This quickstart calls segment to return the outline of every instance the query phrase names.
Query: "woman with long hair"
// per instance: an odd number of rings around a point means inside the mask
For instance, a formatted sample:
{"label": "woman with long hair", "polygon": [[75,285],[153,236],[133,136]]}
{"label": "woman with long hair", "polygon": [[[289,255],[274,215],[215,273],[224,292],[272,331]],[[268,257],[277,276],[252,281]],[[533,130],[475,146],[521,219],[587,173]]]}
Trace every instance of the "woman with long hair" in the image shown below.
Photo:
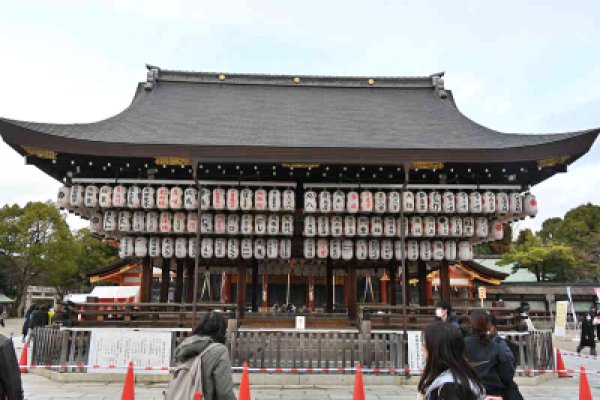
{"label": "woman with long hair", "polygon": [[476,373],[466,359],[465,342],[460,332],[454,325],[439,321],[426,326],[423,331],[423,350],[426,361],[424,370],[418,386],[420,400],[479,400],[484,398],[484,389]]}

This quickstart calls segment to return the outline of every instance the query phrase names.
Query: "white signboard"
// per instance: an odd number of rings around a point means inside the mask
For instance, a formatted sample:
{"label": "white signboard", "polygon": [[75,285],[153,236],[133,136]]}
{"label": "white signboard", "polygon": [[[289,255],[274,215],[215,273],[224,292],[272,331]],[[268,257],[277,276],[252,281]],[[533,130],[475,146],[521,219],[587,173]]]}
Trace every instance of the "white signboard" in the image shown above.
{"label": "white signboard", "polygon": [[305,328],[305,316],[296,316],[295,319],[295,328],[299,330],[304,330]]}
{"label": "white signboard", "polygon": [[[131,360],[136,367],[159,367],[170,366],[171,354],[171,332],[144,331],[124,329],[92,329],[88,365],[97,365],[101,368],[93,368],[88,370],[89,373],[125,373],[123,369],[108,368],[108,366],[127,366]],[[169,374],[168,370],[162,371],[152,371],[136,370],[136,374],[147,373],[154,373]]]}
{"label": "white signboard", "polygon": [[408,353],[409,369],[414,370],[423,369],[425,365],[425,360],[422,348],[423,343],[422,338],[422,331],[407,331],[408,337]]}
{"label": "white signboard", "polygon": [[555,323],[554,334],[557,336],[565,336],[566,332],[566,323],[567,319],[568,307],[569,301],[557,301],[556,304],[556,308]]}

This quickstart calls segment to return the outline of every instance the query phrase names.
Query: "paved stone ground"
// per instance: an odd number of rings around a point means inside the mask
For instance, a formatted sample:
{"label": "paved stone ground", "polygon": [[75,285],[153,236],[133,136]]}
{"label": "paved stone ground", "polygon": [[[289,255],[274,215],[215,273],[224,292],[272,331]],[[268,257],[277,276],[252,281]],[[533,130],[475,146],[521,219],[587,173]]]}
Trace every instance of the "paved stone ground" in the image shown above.
{"label": "paved stone ground", "polygon": [[[60,383],[32,374],[23,374],[23,381],[26,399],[44,399],[48,400],[59,399],[120,399],[122,384],[82,383]],[[287,387],[252,387],[252,396],[254,400],[273,400],[277,399],[294,400],[306,399],[327,400],[352,399],[352,387],[344,386],[335,386],[335,376],[332,376],[332,387],[307,388]],[[525,399],[562,400],[572,400],[578,398],[578,391],[579,379],[577,377],[551,380],[539,386],[531,387],[520,387]],[[399,387],[395,386],[374,386],[366,388],[366,399],[381,400],[416,400],[416,386]],[[165,385],[147,385],[137,384],[136,389],[136,399],[162,399],[162,395]],[[564,358],[567,368],[577,369],[583,365],[588,370],[600,371],[600,360],[596,360],[581,358],[565,355]],[[588,377],[594,398],[600,399],[600,374],[590,374]],[[0,328],[0,333],[7,335],[14,331],[15,336],[19,335],[21,320],[8,320],[6,329]],[[572,340],[556,340],[556,345],[562,349],[574,352],[577,342]],[[17,346],[21,347],[16,339]],[[589,350],[583,352],[587,355]]]}

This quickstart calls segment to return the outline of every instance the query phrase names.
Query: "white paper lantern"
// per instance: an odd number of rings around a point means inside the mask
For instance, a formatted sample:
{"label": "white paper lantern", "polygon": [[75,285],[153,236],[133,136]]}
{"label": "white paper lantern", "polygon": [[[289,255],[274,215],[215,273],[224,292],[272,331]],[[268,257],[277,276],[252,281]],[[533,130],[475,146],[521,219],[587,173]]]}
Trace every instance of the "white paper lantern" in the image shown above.
{"label": "white paper lantern", "polygon": [[496,209],[496,197],[494,193],[490,191],[487,191],[483,193],[482,200],[482,208],[484,213],[495,213]]}
{"label": "white paper lantern", "polygon": [[458,257],[460,261],[467,261],[472,260],[473,256],[473,250],[472,245],[470,242],[462,241],[458,243]]}
{"label": "white paper lantern", "polygon": [[90,220],[90,228],[92,232],[98,232],[102,231],[103,227],[103,218],[102,214],[98,213],[95,213],[91,215]]}
{"label": "white paper lantern", "polygon": [[319,239],[316,241],[317,251],[317,257],[320,259],[324,259],[328,257],[329,253],[329,244],[327,239]]}
{"label": "white paper lantern", "polygon": [[368,256],[368,244],[366,240],[361,239],[357,240],[356,239],[355,248],[355,255],[357,260],[366,260]]}
{"label": "white paper lantern", "polygon": [[374,194],[374,212],[377,213],[385,213],[387,210],[387,196],[385,192],[379,191]]}
{"label": "white paper lantern", "polygon": [[146,215],[144,211],[140,211],[133,212],[132,226],[132,230],[135,232],[144,232],[146,227],[145,224],[145,219]]}
{"label": "white paper lantern", "polygon": [[188,239],[184,237],[177,237],[175,241],[175,257],[178,258],[186,258],[187,256],[188,243]]}
{"label": "white paper lantern", "polygon": [[267,232],[267,219],[265,215],[263,214],[256,214],[254,218],[254,234],[257,235],[265,235]]}
{"label": "white paper lantern", "polygon": [[414,216],[410,218],[409,228],[410,232],[410,236],[416,237],[420,237],[423,236],[423,224],[422,217],[418,216]]}
{"label": "white paper lantern", "polygon": [[449,220],[449,230],[450,236],[455,237],[461,237],[463,234],[463,222],[461,218],[461,217],[456,216],[452,216]]}
{"label": "white paper lantern", "polygon": [[184,206],[186,210],[197,210],[198,208],[198,192],[196,188],[192,187],[187,187],[184,191]]}
{"label": "white paper lantern", "polygon": [[214,242],[214,256],[217,258],[225,258],[227,253],[227,239],[223,238],[216,238]]}
{"label": "white paper lantern", "polygon": [[118,230],[121,232],[130,232],[132,228],[132,213],[129,211],[119,211],[118,216]]}
{"label": "white paper lantern", "polygon": [[66,186],[62,186],[59,190],[58,192],[57,199],[57,203],[60,208],[68,208],[70,201],[70,188]]}
{"label": "white paper lantern", "polygon": [[496,240],[502,240],[504,235],[504,233],[503,226],[501,222],[497,220],[493,220],[491,223],[491,230],[490,234],[491,234],[493,239]]}
{"label": "white paper lantern", "polygon": [[324,213],[326,213],[331,212],[332,208],[332,202],[331,193],[328,191],[324,190],[319,193],[318,197],[319,205],[319,210]]}
{"label": "white paper lantern", "polygon": [[418,260],[419,256],[419,244],[417,241],[413,240],[409,240],[406,244],[406,253],[407,259],[411,261],[415,261]]}
{"label": "white paper lantern", "polygon": [[384,230],[384,236],[388,237],[392,237],[396,236],[396,220],[395,218],[390,216],[386,216],[383,220]]}
{"label": "white paper lantern", "polygon": [[469,213],[469,195],[465,192],[460,192],[456,193],[455,197],[456,207],[456,212],[459,213]]}
{"label": "white paper lantern", "polygon": [[224,214],[218,213],[220,214],[215,214],[214,219],[214,233],[217,234],[222,235],[226,233],[226,215]]}
{"label": "white paper lantern", "polygon": [[402,210],[406,213],[411,213],[415,211],[415,198],[414,193],[409,191],[405,191],[404,193],[403,191],[403,204],[404,210]]}
{"label": "white paper lantern", "polygon": [[188,233],[196,233],[198,228],[198,214],[195,212],[190,212],[187,214],[186,229]]}
{"label": "white paper lantern", "polygon": [[396,260],[400,260],[404,257],[404,253],[402,241],[400,240],[396,240],[394,243],[394,257]]}
{"label": "white paper lantern", "polygon": [[240,219],[239,215],[235,214],[231,214],[227,215],[227,234],[230,235],[235,235],[239,234],[240,228]]}
{"label": "white paper lantern", "polygon": [[146,257],[148,254],[148,241],[146,237],[142,236],[139,236],[135,238],[134,247],[135,256],[138,257]]}
{"label": "white paper lantern", "polygon": [[339,213],[344,212],[346,203],[345,193],[341,190],[337,190],[333,193],[332,198],[332,211],[336,213]]}
{"label": "white paper lantern", "polygon": [[403,233],[404,237],[410,236],[409,235],[409,226],[410,226],[408,217],[404,217],[402,218],[398,218],[396,222],[396,234],[399,238]]}
{"label": "white paper lantern", "polygon": [[266,249],[266,255],[268,259],[277,259],[279,255],[279,241],[280,240],[271,238],[267,240]]}
{"label": "white paper lantern", "polygon": [[104,212],[103,225],[103,230],[107,232],[113,232],[116,230],[117,226],[118,213],[114,210],[108,210]]}
{"label": "white paper lantern", "polygon": [[169,258],[173,257],[174,253],[174,243],[173,239],[169,237],[166,237],[162,239],[161,248],[161,254],[163,258]]}
{"label": "white paper lantern", "polygon": [[119,254],[120,258],[125,258],[130,257],[134,255],[134,241],[133,237],[127,236],[123,236],[120,241]]}
{"label": "white paper lantern", "polygon": [[361,192],[360,197],[360,211],[368,213],[373,211],[373,195],[371,191],[365,190]]}
{"label": "white paper lantern", "polygon": [[418,191],[415,195],[415,209],[417,213],[427,213],[428,211],[428,197],[426,193],[422,191]]}
{"label": "white paper lantern", "polygon": [[445,253],[445,251],[444,242],[440,241],[434,241],[432,244],[432,259],[436,261],[440,261],[444,259]]}
{"label": "white paper lantern", "polygon": [[330,232],[329,225],[329,220],[327,216],[319,216],[317,220],[317,230],[318,236],[324,237],[329,236],[329,230]]}
{"label": "white paper lantern", "polygon": [[331,235],[334,237],[338,237],[343,236],[343,217],[341,216],[336,215],[331,217]]}
{"label": "white paper lantern", "polygon": [[463,220],[463,236],[466,237],[473,237],[475,234],[475,219],[472,217],[464,217]]}
{"label": "white paper lantern", "polygon": [[329,242],[329,257],[333,260],[339,260],[341,257],[342,248],[342,244],[341,239],[331,239]]}
{"label": "white paper lantern", "polygon": [[437,218],[437,236],[446,237],[450,235],[450,225],[449,218],[445,216],[441,216]]}
{"label": "white paper lantern", "polygon": [[251,259],[253,256],[253,243],[252,239],[246,238],[245,238],[241,240],[241,254],[243,259]]}
{"label": "white paper lantern", "polygon": [[357,235],[363,237],[368,236],[370,231],[369,226],[369,218],[365,216],[359,216],[357,219]]}
{"label": "white paper lantern", "polygon": [[303,252],[304,258],[309,259],[314,259],[316,251],[315,246],[315,240],[313,239],[304,239],[303,248]]}
{"label": "white paper lantern", "polygon": [[[226,193],[225,189],[219,187],[212,189],[212,205],[213,209],[218,210],[224,210],[226,207],[226,196],[225,198]],[[216,255],[216,251],[215,249],[215,253]]]}
{"label": "white paper lantern", "polygon": [[294,216],[291,214],[286,214],[282,216],[281,221],[281,233],[284,235],[289,235],[289,236],[293,235],[294,231]]}
{"label": "white paper lantern", "polygon": [[201,210],[209,210],[211,206],[211,200],[212,194],[211,190],[205,187],[201,187],[199,192],[199,196],[200,206]]}
{"label": "white paper lantern", "polygon": [[165,210],[169,208],[169,189],[166,187],[162,186],[157,188],[156,193],[156,207],[161,210]]}
{"label": "white paper lantern", "polygon": [[393,259],[394,255],[394,249],[393,244],[391,240],[385,240],[381,241],[381,259],[385,260],[389,260]]}
{"label": "white paper lantern", "polygon": [[508,214],[510,210],[510,206],[509,195],[505,192],[500,192],[496,194],[496,212],[501,215],[503,215]]}
{"label": "white paper lantern", "polygon": [[360,209],[360,198],[359,194],[355,191],[351,191],[347,193],[346,198],[346,211],[351,214],[357,213]]}
{"label": "white paper lantern", "polygon": [[342,259],[345,260],[349,260],[353,259],[354,255],[354,248],[352,240],[347,239],[342,241]]}
{"label": "white paper lantern", "polygon": [[173,219],[172,213],[165,211],[164,211],[160,213],[159,220],[159,232],[166,233],[167,233],[171,232],[172,228],[172,217]]}
{"label": "white paper lantern", "polygon": [[241,226],[240,230],[243,235],[249,235],[253,234],[254,228],[253,219],[253,215],[249,214],[243,214],[241,218]]}
{"label": "white paper lantern", "polygon": [[83,186],[81,185],[75,185],[71,187],[70,194],[70,206],[75,207],[83,207],[84,205],[84,196],[85,190]]}
{"label": "white paper lantern", "polygon": [[316,221],[316,217],[308,215],[310,216],[304,216],[304,236],[308,237],[312,237],[316,236],[317,230]]}
{"label": "white paper lantern", "polygon": [[370,220],[370,232],[371,236],[377,237],[381,237],[383,234],[383,221],[382,217],[378,216],[372,216]]}
{"label": "white paper lantern", "polygon": [[149,239],[148,248],[148,252],[150,257],[155,258],[159,257],[162,255],[161,248],[161,239],[158,237],[152,237]]}
{"label": "white paper lantern", "polygon": [[352,216],[345,216],[344,219],[344,235],[348,237],[352,237],[356,235],[356,217]]}
{"label": "white paper lantern", "polygon": [[401,197],[399,192],[395,191],[392,191],[387,194],[387,212],[392,213],[398,213],[400,212],[401,204]]}
{"label": "white paper lantern", "polygon": [[280,230],[280,216],[276,214],[272,214],[268,216],[268,218],[267,231],[269,235],[278,235]]}
{"label": "white paper lantern", "polygon": [[197,255],[197,242],[195,237],[193,237],[188,239],[188,256],[191,258],[195,258]]}
{"label": "white paper lantern", "polygon": [[442,196],[442,210],[444,213],[451,214],[455,212],[456,208],[455,200],[455,196],[453,192],[449,191],[445,191]]}
{"label": "white paper lantern", "polygon": [[112,206],[112,187],[110,186],[105,185],[100,188],[99,199],[99,206],[102,208],[111,208]]}
{"label": "white paper lantern", "polygon": [[483,211],[482,202],[482,197],[481,193],[474,191],[469,194],[469,211],[472,213],[480,213]]}
{"label": "white paper lantern", "polygon": [[475,218],[475,230],[477,237],[482,238],[484,238],[488,236],[489,230],[487,218],[483,217],[479,217]]}
{"label": "white paper lantern", "polygon": [[509,199],[510,213],[516,216],[518,216],[522,213],[523,209],[523,201],[522,196],[518,193],[515,192],[510,194]]}
{"label": "white paper lantern", "polygon": [[169,200],[169,206],[171,209],[178,210],[182,208],[183,204],[183,189],[179,187],[175,186],[177,187],[173,187],[170,189]]}
{"label": "white paper lantern", "polygon": [[141,207],[142,201],[142,189],[138,186],[133,186],[128,188],[127,193],[127,207],[133,209],[137,209]]}
{"label": "white paper lantern", "polygon": [[147,209],[153,209],[155,206],[155,190],[152,186],[147,186],[142,189],[142,208]]}
{"label": "white paper lantern", "polygon": [[284,211],[294,211],[295,209],[295,194],[294,190],[290,189],[287,189],[283,191],[282,196],[282,207]]}
{"label": "white paper lantern", "polygon": [[235,211],[239,209],[240,207],[240,197],[239,199],[240,194],[238,189],[234,188],[229,188],[226,193],[226,201],[227,209],[230,211]]}
{"label": "white paper lantern", "polygon": [[419,245],[419,255],[420,259],[424,261],[428,261],[431,260],[432,256],[432,251],[431,242],[427,241],[421,241]]}
{"label": "white paper lantern", "polygon": [[227,258],[232,259],[237,259],[239,256],[240,251],[239,247],[240,247],[239,239],[235,238],[229,238],[227,241]]}
{"label": "white paper lantern", "polygon": [[435,191],[428,193],[428,206],[429,212],[434,213],[438,213],[442,211],[442,197],[440,193],[436,191]]}
{"label": "white paper lantern", "polygon": [[307,212],[316,212],[317,210],[317,195],[315,191],[309,190],[304,193],[304,211]]}
{"label": "white paper lantern", "polygon": [[126,207],[127,203],[127,190],[125,186],[121,185],[118,185],[113,188],[112,199],[112,206],[116,208],[121,208]]}
{"label": "white paper lantern", "polygon": [[159,227],[159,215],[157,212],[151,211],[146,214],[146,232],[150,232],[151,233],[157,232]]}
{"label": "white paper lantern", "polygon": [[268,209],[271,211],[275,212],[280,211],[281,207],[281,191],[277,189],[271,189],[268,193]]}
{"label": "white paper lantern", "polygon": [[85,188],[84,197],[84,206],[90,208],[94,208],[98,206],[99,194],[99,188],[94,185],[90,185]]}
{"label": "white paper lantern", "polygon": [[257,210],[263,211],[268,209],[268,195],[266,190],[264,189],[257,189],[254,194],[254,208]]}
{"label": "white paper lantern", "polygon": [[523,203],[524,205],[523,209],[525,214],[530,217],[534,217],[537,215],[538,211],[537,201],[534,195],[528,193],[524,197]]}
{"label": "white paper lantern", "polygon": [[201,257],[207,259],[212,258],[214,254],[214,242],[212,238],[203,238],[201,242],[200,251]]}
{"label": "white paper lantern", "polygon": [[279,245],[279,254],[280,258],[285,259],[287,259],[286,260],[291,258],[291,240],[289,239],[281,239]]}
{"label": "white paper lantern", "polygon": [[436,221],[435,217],[431,216],[426,216],[424,217],[423,218],[423,236],[428,237],[435,237],[436,235]]}
{"label": "white paper lantern", "polygon": [[202,213],[200,216],[200,233],[203,234],[209,234],[214,232],[213,223],[213,215],[209,213]]}
{"label": "white paper lantern", "polygon": [[446,241],[444,244],[445,249],[445,253],[444,256],[446,260],[451,261],[455,260],[456,258],[457,249],[456,242],[454,241]]}
{"label": "white paper lantern", "polygon": [[368,241],[368,258],[371,260],[378,260],[380,257],[380,244],[378,240],[374,239]]}
{"label": "white paper lantern", "polygon": [[185,212],[175,212],[173,216],[173,232],[178,233],[182,233],[186,232],[186,228],[187,216]]}
{"label": "white paper lantern", "polygon": [[248,211],[253,209],[253,200],[254,196],[252,190],[247,188],[245,188],[241,190],[240,195],[240,208],[245,211]]}

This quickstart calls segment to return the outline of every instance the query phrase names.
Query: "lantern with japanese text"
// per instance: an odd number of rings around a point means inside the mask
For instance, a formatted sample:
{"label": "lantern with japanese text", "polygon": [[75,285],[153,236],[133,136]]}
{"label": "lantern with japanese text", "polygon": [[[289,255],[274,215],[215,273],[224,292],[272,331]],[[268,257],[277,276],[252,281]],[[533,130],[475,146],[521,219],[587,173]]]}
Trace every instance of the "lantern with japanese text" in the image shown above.
{"label": "lantern with japanese text", "polygon": [[475,234],[475,221],[473,217],[465,217],[462,219],[463,227],[463,236],[466,237],[473,237]]}
{"label": "lantern with japanese text", "polygon": [[401,202],[401,197],[399,192],[395,191],[392,191],[387,194],[387,212],[392,213],[398,213],[400,212]]}
{"label": "lantern with japanese text", "polygon": [[120,239],[119,254],[120,258],[125,258],[130,257],[134,255],[134,241],[133,237],[127,236],[125,236]]}
{"label": "lantern with japanese text", "polygon": [[[218,210],[224,210],[226,207],[226,200],[225,193],[226,193],[225,189],[221,188],[222,187],[217,187],[212,190],[212,205],[213,209]],[[216,255],[216,251],[215,249],[215,253]]]}
{"label": "lantern with japanese text", "polygon": [[237,259],[239,256],[240,251],[239,247],[240,247],[239,239],[235,238],[229,238],[227,241],[227,258],[232,259]]}
{"label": "lantern with japanese text", "polygon": [[211,206],[211,200],[212,194],[211,190],[205,187],[201,187],[199,191],[199,195],[200,207],[201,210],[209,210]]}
{"label": "lantern with japanese text", "polygon": [[331,212],[332,208],[332,201],[331,194],[328,190],[323,190],[318,194],[319,210],[320,212],[327,213]]}
{"label": "lantern with japanese text", "polygon": [[166,187],[162,186],[157,188],[156,193],[156,207],[161,210],[165,210],[169,208],[169,189]]}
{"label": "lantern with japanese text", "polygon": [[363,216],[359,216],[357,219],[357,235],[363,237],[368,236],[370,231],[369,226],[369,217]]}
{"label": "lantern with japanese text", "polygon": [[195,258],[197,255],[197,242],[195,237],[188,239],[188,256],[192,258]]}
{"label": "lantern with japanese text", "polygon": [[421,260],[427,261],[431,260],[432,256],[432,251],[431,242],[427,241],[421,241],[419,244],[419,256]]}
{"label": "lantern with japanese text", "polygon": [[279,248],[280,258],[285,259],[290,259],[291,257],[291,240],[289,239],[281,239],[279,244]]}
{"label": "lantern with japanese text", "polygon": [[450,225],[449,218],[446,216],[441,216],[437,218],[437,236],[445,237],[450,235]]}
{"label": "lantern with japanese text", "polygon": [[130,232],[132,227],[132,213],[129,211],[119,211],[118,216],[118,230],[121,232]]}
{"label": "lantern with japanese text", "polygon": [[190,212],[187,214],[186,229],[188,233],[196,233],[198,228],[198,214],[195,212]]}
{"label": "lantern with japanese text", "polygon": [[94,208],[98,206],[99,194],[99,188],[94,185],[90,185],[85,188],[84,197],[84,206],[90,208]]}
{"label": "lantern with japanese text", "polygon": [[159,232],[166,233],[168,233],[172,231],[172,217],[173,219],[172,213],[165,211],[164,211],[160,213],[159,218]]}
{"label": "lantern with japanese text", "polygon": [[377,237],[381,237],[383,234],[383,221],[382,217],[378,216],[372,216],[370,220],[370,232],[371,236]]}
{"label": "lantern with japanese text", "polygon": [[351,191],[347,193],[346,198],[346,209],[348,213],[352,214],[357,213],[360,209],[360,198],[359,194],[355,191]]}
{"label": "lantern with japanese text", "polygon": [[239,194],[239,190],[235,188],[229,188],[226,193],[226,202],[227,210],[231,211],[235,211],[239,209],[240,205]]}
{"label": "lantern with japanese text", "polygon": [[396,220],[395,218],[390,216],[386,216],[383,220],[384,232],[384,236],[388,237],[392,237],[396,236]]}
{"label": "lantern with japanese text", "polygon": [[142,197],[142,189],[138,186],[131,186],[127,191],[127,207],[132,209],[136,209],[141,207]]}
{"label": "lantern with japanese text", "polygon": [[415,209],[417,213],[427,213],[428,211],[428,197],[426,193],[422,191],[418,191],[415,195]]}
{"label": "lantern with japanese text", "polygon": [[215,258],[225,258],[227,253],[227,239],[223,238],[216,238],[214,242],[214,254]]}
{"label": "lantern with japanese text", "polygon": [[445,251],[444,242],[442,241],[434,241],[432,244],[432,259],[436,261],[440,261],[444,259],[445,255]]}
{"label": "lantern with japanese text", "polygon": [[175,241],[175,257],[178,258],[183,258],[187,257],[188,243],[188,239],[184,237],[177,237]]}
{"label": "lantern with japanese text", "polygon": [[422,217],[418,216],[414,216],[410,218],[409,230],[410,228],[410,236],[416,237],[420,237],[423,236],[423,226]]}
{"label": "lantern with japanese text", "polygon": [[390,240],[385,240],[381,241],[381,258],[384,260],[389,260],[393,259],[394,254],[394,250],[392,241]]}
{"label": "lantern with japanese text", "polygon": [[141,211],[135,211],[134,213],[133,211],[132,230],[135,232],[144,232],[145,230],[145,219],[146,215],[145,212]]}
{"label": "lantern with japanese text", "polygon": [[400,236],[404,235],[404,237],[410,236],[409,235],[409,226],[410,226],[408,217],[401,217],[397,219],[396,228],[397,236]]}
{"label": "lantern with japanese text", "polygon": [[329,236],[329,230],[330,232],[329,225],[329,220],[327,216],[322,215],[317,218],[317,232],[318,236],[324,237]]}
{"label": "lantern with japanese text", "polygon": [[277,189],[271,189],[268,193],[268,209],[271,211],[275,212],[280,211],[281,207],[281,191]]}
{"label": "lantern with japanese text", "polygon": [[371,191],[365,190],[361,192],[360,197],[360,211],[368,213],[373,211],[373,195]]}
{"label": "lantern with japanese text", "polygon": [[253,255],[254,253],[254,258],[258,260],[264,259],[266,254],[266,243],[264,239],[260,238],[254,240],[254,250]]}
{"label": "lantern with japanese text", "polygon": [[155,206],[155,190],[152,186],[147,186],[142,189],[142,202],[141,204],[143,209],[153,209]]}
{"label": "lantern with japanese text", "polygon": [[337,190],[333,193],[332,198],[332,211],[338,213],[344,212],[346,200],[344,191],[339,190]]}
{"label": "lantern with japanese text", "polygon": [[484,238],[488,236],[489,230],[487,218],[483,217],[479,217],[475,218],[475,228],[476,236],[480,238]]}
{"label": "lantern with japanese text", "polygon": [[493,239],[496,240],[502,240],[504,235],[504,232],[503,227],[501,222],[497,220],[493,220],[490,225],[491,225],[490,233]]}
{"label": "lantern with japanese text", "polygon": [[59,190],[58,192],[57,199],[57,205],[61,208],[66,208],[69,206],[70,200],[70,188],[66,186],[62,186]]}
{"label": "lantern with japanese text", "polygon": [[304,236],[308,237],[312,237],[316,236],[317,231],[316,224],[316,217],[308,215],[310,216],[304,216]]}
{"label": "lantern with japanese text", "polygon": [[474,191],[469,194],[469,211],[472,213],[481,213],[483,209],[482,202],[482,194],[476,191]]}
{"label": "lantern with japanese text", "polygon": [[148,254],[148,241],[146,237],[142,236],[139,236],[135,238],[134,247],[135,256],[138,257],[146,257]]}
{"label": "lantern with japanese text", "polygon": [[328,257],[329,251],[329,247],[328,240],[326,239],[321,239],[323,238],[316,240],[317,253],[317,257],[321,259],[324,259]]}
{"label": "lantern with japanese text", "polygon": [[449,235],[453,237],[461,237],[463,234],[463,222],[461,218],[457,216],[453,216],[449,218]]}
{"label": "lantern with japanese text", "polygon": [[171,209],[178,210],[182,208],[183,204],[183,189],[179,187],[175,186],[170,189],[169,200],[169,206]]}
{"label": "lantern with japanese text", "polygon": [[469,195],[465,192],[461,191],[457,193],[456,192],[455,198],[456,212],[459,213],[463,214],[465,213],[469,213]]}
{"label": "lantern with japanese text", "polygon": [[413,261],[414,261],[418,260],[419,256],[419,244],[417,241],[413,240],[409,240],[406,244],[406,256],[408,260]]}
{"label": "lantern with japanese text", "polygon": [[352,216],[345,216],[344,219],[344,236],[352,237],[356,235],[356,217]]}
{"label": "lantern with japanese text", "polygon": [[116,208],[122,208],[127,206],[127,188],[122,185],[118,185],[113,188],[112,199],[112,206]]}
{"label": "lantern with japanese text", "polygon": [[107,232],[113,232],[116,230],[117,226],[118,215],[117,211],[113,210],[108,210],[104,212],[103,225],[103,230]]}
{"label": "lantern with japanese text", "polygon": [[148,255],[153,258],[157,258],[161,256],[162,252],[161,251],[161,239],[158,237],[151,237],[148,242]]}
{"label": "lantern with japanese text", "polygon": [[224,214],[219,213],[214,215],[214,233],[217,234],[222,235],[226,233],[226,215]]}
{"label": "lantern with japanese text", "polygon": [[268,194],[266,190],[261,188],[257,189],[254,193],[254,209],[256,210],[263,211],[268,209]]}
{"label": "lantern with japanese text", "polygon": [[446,260],[451,261],[455,260],[456,258],[457,251],[456,242],[454,241],[446,241],[444,244],[445,250],[445,254],[444,256]]}
{"label": "lantern with japanese text", "polygon": [[158,231],[159,225],[159,215],[158,213],[154,211],[149,211],[151,212],[146,213],[146,232],[148,232],[153,233]]}
{"label": "lantern with japanese text", "polygon": [[456,207],[455,200],[455,196],[453,192],[449,191],[445,191],[442,196],[442,211],[445,213],[450,214],[455,213]]}
{"label": "lantern with japanese text", "polygon": [[354,253],[354,248],[352,240],[347,239],[342,241],[342,252],[341,252],[343,261],[344,260],[349,260],[353,259]]}
{"label": "lantern with japanese text", "polygon": [[495,213],[496,211],[496,197],[494,193],[490,191],[487,191],[483,193],[482,200],[482,209],[484,213]]}
{"label": "lantern with japanese text", "polygon": [[496,194],[496,212],[501,215],[505,215],[509,213],[510,209],[509,196],[506,192],[500,192]]}
{"label": "lantern with japanese text", "polygon": [[266,249],[266,254],[268,259],[277,259],[279,255],[279,240],[277,239],[272,238],[267,240]]}
{"label": "lantern with japanese text", "polygon": [[91,215],[90,220],[90,228],[92,232],[100,232],[103,228],[103,218],[102,214],[98,213],[95,213]]}
{"label": "lantern with japanese text", "polygon": [[423,217],[423,236],[428,237],[432,237],[436,236],[436,221],[435,217],[431,216],[427,216]]}
{"label": "lantern with japanese text", "polygon": [[468,261],[473,259],[473,250],[472,245],[470,242],[462,241],[458,243],[458,257],[460,261]]}
{"label": "lantern with japanese text", "polygon": [[315,240],[313,239],[305,239],[303,245],[303,252],[304,258],[309,259],[314,259],[316,251],[315,246]]}
{"label": "lantern with japanese text", "polygon": [[341,216],[336,215],[331,217],[331,235],[334,237],[338,237],[343,236],[343,217]]}
{"label": "lantern with japanese text", "polygon": [[513,192],[515,193],[511,193],[509,199],[510,213],[516,216],[518,216],[522,213],[523,209],[523,204],[521,195],[519,193]]}
{"label": "lantern with japanese text", "polygon": [[404,193],[403,191],[403,207],[404,207],[403,211],[409,213],[411,213],[415,211],[415,198],[414,193],[409,191],[405,191]]}
{"label": "lantern with japanese text", "polygon": [[187,216],[185,212],[175,212],[173,215],[173,232],[178,233],[182,233],[186,232],[186,222]]}
{"label": "lantern with japanese text", "polygon": [[378,260],[380,257],[380,244],[378,240],[374,239],[368,241],[368,258],[371,260]]}
{"label": "lantern with japanese text", "polygon": [[272,214],[268,216],[267,229],[267,231],[269,235],[275,235],[279,234],[280,220],[280,216],[276,214]]}
{"label": "lantern with japanese text", "polygon": [[243,235],[251,235],[253,232],[253,215],[249,214],[243,214],[241,217],[241,223],[240,230]]}
{"label": "lantern with japanese text", "polygon": [[284,214],[281,219],[281,232],[283,235],[287,235],[289,236],[293,235],[294,231],[294,216],[291,214]]}
{"label": "lantern with japanese text", "polygon": [[252,190],[248,188],[245,188],[241,190],[240,195],[240,208],[245,211],[249,211],[253,209],[253,200],[254,196]]}
{"label": "lantern with japanese text", "polygon": [[99,199],[99,206],[102,208],[108,208],[112,207],[112,187],[110,186],[105,185],[100,188]]}
{"label": "lantern with japanese text", "polygon": [[248,238],[245,238],[241,240],[241,255],[243,259],[251,259],[253,256],[253,243],[252,239]]}
{"label": "lantern with japanese text", "polygon": [[524,205],[523,209],[525,214],[530,217],[535,217],[537,214],[538,210],[537,201],[534,195],[527,193],[524,197],[523,203]]}
{"label": "lantern with japanese text", "polygon": [[294,211],[295,209],[295,194],[294,190],[290,189],[287,189],[283,191],[282,196],[282,206],[283,210],[288,211]]}
{"label": "lantern with japanese text", "polygon": [[357,260],[366,260],[368,256],[368,244],[366,240],[362,239],[358,239],[355,243],[355,256]]}
{"label": "lantern with japanese text", "polygon": [[317,193],[311,190],[309,190],[304,193],[304,211],[309,213],[318,211],[317,210]]}
{"label": "lantern with japanese text", "polygon": [[239,232],[240,219],[239,215],[235,214],[230,214],[228,215],[227,216],[227,224],[226,228],[227,234],[232,235],[237,235]]}
{"label": "lantern with japanese text", "polygon": [[84,204],[84,196],[85,190],[83,186],[81,185],[75,185],[71,187],[70,194],[70,198],[69,202],[71,207],[82,207]]}
{"label": "lantern with japanese text", "polygon": [[401,260],[404,256],[404,252],[403,244],[401,240],[397,240],[395,241],[394,242],[394,258],[397,260]]}
{"label": "lantern with japanese text", "polygon": [[208,259],[213,257],[214,253],[214,243],[213,238],[203,238],[201,242],[200,249],[200,253],[202,258]]}
{"label": "lantern with japanese text", "polygon": [[387,210],[387,197],[385,192],[381,191],[376,191],[373,197],[374,207],[374,212],[377,213],[385,213]]}
{"label": "lantern with japanese text", "polygon": [[339,260],[341,257],[341,250],[342,244],[341,239],[333,239],[329,241],[329,257],[334,260]]}
{"label": "lantern with japanese text", "polygon": [[174,243],[173,239],[169,237],[166,237],[162,239],[161,248],[162,257],[165,258],[169,258],[173,257],[174,253]]}
{"label": "lantern with japanese text", "polygon": [[197,210],[198,208],[198,192],[196,188],[192,187],[187,187],[184,191],[184,208],[187,210]]}
{"label": "lantern with japanese text", "polygon": [[213,215],[208,213],[204,213],[200,215],[200,233],[205,234],[213,233],[214,232],[213,227]]}
{"label": "lantern with japanese text", "polygon": [[428,204],[429,212],[434,213],[438,213],[442,211],[442,197],[440,193],[436,191],[433,191],[428,194]]}

